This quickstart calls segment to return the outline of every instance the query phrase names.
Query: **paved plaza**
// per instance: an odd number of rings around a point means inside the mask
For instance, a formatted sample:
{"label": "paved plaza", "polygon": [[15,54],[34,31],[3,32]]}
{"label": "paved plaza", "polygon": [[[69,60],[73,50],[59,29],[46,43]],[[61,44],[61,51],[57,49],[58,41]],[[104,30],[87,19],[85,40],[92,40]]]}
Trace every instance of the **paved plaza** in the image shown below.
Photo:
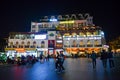
{"label": "paved plaza", "polygon": [[42,64],[39,62],[38,62],[33,65],[25,65],[21,66],[13,65],[0,65],[0,80],[120,80],[120,58],[115,58],[115,68],[110,69],[110,68],[108,65],[106,69],[103,68],[102,63],[100,59],[97,59],[97,64],[96,69],[93,69],[92,64],[90,59],[86,58],[79,58],[75,59],[71,58],[67,58],[64,63],[65,71],[66,72],[61,73],[57,73],[55,70],[55,68],[54,59],[50,59],[50,61],[49,62],[45,62]]}

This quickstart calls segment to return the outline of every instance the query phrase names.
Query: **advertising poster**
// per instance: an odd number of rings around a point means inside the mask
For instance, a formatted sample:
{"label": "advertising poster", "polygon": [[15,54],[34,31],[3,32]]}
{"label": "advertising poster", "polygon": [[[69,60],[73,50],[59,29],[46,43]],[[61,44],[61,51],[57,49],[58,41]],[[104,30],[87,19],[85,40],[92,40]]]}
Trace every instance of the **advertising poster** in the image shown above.
{"label": "advertising poster", "polygon": [[48,40],[48,48],[54,48],[55,44],[55,40]]}
{"label": "advertising poster", "polygon": [[56,43],[56,48],[59,49],[63,48],[63,44],[61,43]]}

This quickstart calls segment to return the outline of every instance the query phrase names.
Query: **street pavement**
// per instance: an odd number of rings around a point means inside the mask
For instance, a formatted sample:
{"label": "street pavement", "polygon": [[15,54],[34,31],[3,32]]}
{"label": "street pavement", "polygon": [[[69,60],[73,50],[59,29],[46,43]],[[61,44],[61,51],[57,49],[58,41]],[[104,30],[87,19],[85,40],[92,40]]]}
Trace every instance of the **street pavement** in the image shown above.
{"label": "street pavement", "polygon": [[107,64],[107,68],[105,70],[103,67],[102,63],[100,59],[97,59],[97,64],[96,69],[93,69],[91,61],[91,59],[87,58],[67,58],[64,63],[65,71],[66,72],[59,73],[55,71],[55,64],[54,59],[50,59],[50,61],[42,63],[38,62],[33,65],[21,65],[23,66],[11,65],[6,64],[4,65],[0,65],[0,80],[120,80],[120,57],[116,57],[115,60],[115,68],[110,69],[109,64]]}

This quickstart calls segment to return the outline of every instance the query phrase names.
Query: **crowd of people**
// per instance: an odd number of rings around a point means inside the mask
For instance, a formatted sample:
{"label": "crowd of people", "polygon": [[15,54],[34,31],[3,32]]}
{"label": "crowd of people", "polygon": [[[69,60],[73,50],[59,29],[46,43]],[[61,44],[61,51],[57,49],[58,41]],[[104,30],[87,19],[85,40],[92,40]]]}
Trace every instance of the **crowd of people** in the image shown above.
{"label": "crowd of people", "polygon": [[37,62],[37,58],[35,56],[31,55],[26,56],[22,55],[21,57],[14,57],[10,58],[8,55],[7,59],[7,63],[10,64],[25,65],[28,64],[35,64],[33,63]]}
{"label": "crowd of people", "polygon": [[[21,57],[12,57],[12,58],[8,56],[6,62],[8,64],[16,64],[20,66],[20,65],[24,65],[33,64],[37,62],[40,62],[41,64],[45,62],[49,61],[50,55],[48,54],[43,54],[41,53],[39,57],[35,57],[34,55],[26,55],[28,56],[21,55]],[[55,67],[55,71],[60,72],[64,72],[65,70],[64,66],[63,65],[65,58],[66,58],[64,54],[63,55],[63,51],[59,51],[61,52],[56,52],[56,54],[54,54],[53,59],[54,57]]]}
{"label": "crowd of people", "polygon": [[[115,66],[113,56],[113,52],[111,50],[107,52],[104,50],[102,50],[100,57],[101,60],[104,68],[106,69],[107,67],[107,61],[109,61],[109,64],[110,68],[114,68]],[[96,63],[97,55],[93,50],[91,56],[93,66],[94,70],[96,67]]]}
{"label": "crowd of people", "polygon": [[65,58],[65,54],[64,56],[63,51],[59,52],[58,51],[55,57],[55,70],[59,72],[63,72],[65,69],[63,65]]}
{"label": "crowd of people", "polygon": [[[34,55],[30,55],[26,56],[22,55],[21,57],[16,57],[15,59],[15,57],[11,59],[11,57],[10,59],[8,55],[6,62],[9,64],[16,64],[20,65],[33,64],[39,61],[40,63],[44,63],[45,61],[49,61],[50,55],[48,54],[43,54],[41,53],[39,57],[35,57]],[[113,56],[114,58],[113,54],[114,54],[111,50],[109,51],[102,50],[102,52],[101,52],[99,57],[100,57],[102,63],[104,68],[106,69],[107,68],[107,64],[108,62],[106,61],[109,61],[109,66],[110,68],[114,68],[115,66],[114,60]],[[58,51],[58,53],[57,51],[55,55],[54,53],[54,58],[53,56],[55,63],[55,71],[62,72],[66,71],[65,70],[64,66],[63,65],[66,57],[63,52],[64,51]],[[96,59],[98,58],[97,53],[94,52],[96,51],[92,51],[92,53],[91,53],[89,58],[91,58],[92,62],[93,69],[97,68],[96,67],[97,62]]]}
{"label": "crowd of people", "polygon": [[18,57],[17,56],[11,57],[13,56],[6,56],[6,60],[5,60],[4,64],[15,64],[20,65],[33,64],[39,61],[41,62],[39,63],[43,63],[45,61],[49,61],[49,55],[47,54],[43,54],[41,53],[39,57],[35,57],[34,55],[28,55],[26,56],[22,55]]}

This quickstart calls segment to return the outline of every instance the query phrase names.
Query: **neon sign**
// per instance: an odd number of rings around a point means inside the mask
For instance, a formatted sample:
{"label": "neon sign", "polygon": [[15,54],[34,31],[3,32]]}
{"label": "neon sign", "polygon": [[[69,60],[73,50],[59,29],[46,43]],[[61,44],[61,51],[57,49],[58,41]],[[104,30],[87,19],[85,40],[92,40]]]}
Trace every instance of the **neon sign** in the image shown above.
{"label": "neon sign", "polygon": [[50,19],[50,21],[57,21],[57,19]]}
{"label": "neon sign", "polygon": [[35,39],[46,39],[46,35],[35,35]]}
{"label": "neon sign", "polygon": [[74,21],[61,21],[60,24],[65,24],[70,23],[74,23]]}

